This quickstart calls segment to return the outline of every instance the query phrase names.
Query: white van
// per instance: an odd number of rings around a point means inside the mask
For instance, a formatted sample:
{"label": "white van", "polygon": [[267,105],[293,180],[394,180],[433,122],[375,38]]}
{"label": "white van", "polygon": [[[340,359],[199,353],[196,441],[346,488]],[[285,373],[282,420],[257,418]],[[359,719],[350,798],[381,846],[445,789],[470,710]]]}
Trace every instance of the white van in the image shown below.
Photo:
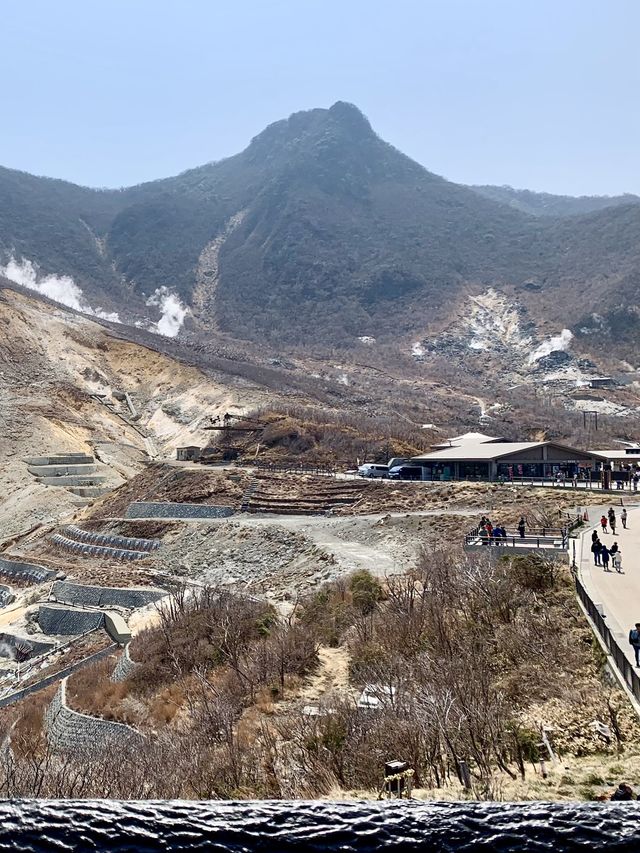
{"label": "white van", "polygon": [[387,478],[389,471],[388,465],[378,464],[364,464],[358,467],[358,475],[362,477],[371,478]]}

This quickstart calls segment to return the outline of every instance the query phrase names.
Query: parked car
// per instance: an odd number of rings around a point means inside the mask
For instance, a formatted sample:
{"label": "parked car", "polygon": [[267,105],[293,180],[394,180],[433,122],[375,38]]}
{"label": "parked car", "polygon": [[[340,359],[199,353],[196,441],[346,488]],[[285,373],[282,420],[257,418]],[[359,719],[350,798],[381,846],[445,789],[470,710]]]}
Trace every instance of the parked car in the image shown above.
{"label": "parked car", "polygon": [[370,464],[369,463],[358,466],[358,475],[362,477],[371,478],[387,478],[389,473],[388,465],[378,464]]}
{"label": "parked car", "polygon": [[420,466],[400,465],[389,468],[389,473],[388,475],[390,479],[407,480],[420,480],[422,477],[422,470]]}

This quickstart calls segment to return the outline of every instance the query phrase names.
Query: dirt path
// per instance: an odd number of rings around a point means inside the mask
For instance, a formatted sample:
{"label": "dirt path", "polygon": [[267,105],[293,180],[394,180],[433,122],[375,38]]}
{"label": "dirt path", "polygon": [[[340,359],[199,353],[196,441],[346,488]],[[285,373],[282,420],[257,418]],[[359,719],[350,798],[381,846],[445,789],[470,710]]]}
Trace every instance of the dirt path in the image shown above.
{"label": "dirt path", "polygon": [[319,667],[302,690],[297,698],[310,702],[318,701],[331,692],[349,692],[348,670],[350,665],[347,651],[342,647],[335,648],[322,646],[319,650]]}

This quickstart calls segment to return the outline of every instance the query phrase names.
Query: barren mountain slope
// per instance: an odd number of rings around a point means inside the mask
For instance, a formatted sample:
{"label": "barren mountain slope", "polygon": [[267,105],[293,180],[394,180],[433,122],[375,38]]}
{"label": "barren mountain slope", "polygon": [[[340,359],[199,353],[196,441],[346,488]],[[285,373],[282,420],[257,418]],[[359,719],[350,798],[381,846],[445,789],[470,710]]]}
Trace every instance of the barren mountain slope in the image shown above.
{"label": "barren mountain slope", "polygon": [[[194,367],[143,346],[117,338],[89,319],[8,289],[0,289],[0,453],[4,461],[0,474],[0,540],[73,511],[82,501],[63,488],[41,485],[28,471],[24,459],[58,453],[84,452],[97,458],[100,476],[105,476],[109,484],[117,484],[143,468],[151,455],[172,454],[177,444],[205,444],[208,434],[202,430],[208,416],[230,411],[241,411],[262,401],[262,392],[245,384],[242,388],[231,376],[222,383]],[[132,413],[122,395],[127,392],[137,414]]]}

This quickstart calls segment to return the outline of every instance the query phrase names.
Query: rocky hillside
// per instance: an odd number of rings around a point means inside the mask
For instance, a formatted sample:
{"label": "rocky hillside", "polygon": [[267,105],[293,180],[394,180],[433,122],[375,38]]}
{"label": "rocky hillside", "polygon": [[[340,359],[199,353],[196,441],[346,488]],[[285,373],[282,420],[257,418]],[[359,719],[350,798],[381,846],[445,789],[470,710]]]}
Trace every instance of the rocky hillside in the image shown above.
{"label": "rocky hillside", "polygon": [[524,212],[503,196],[487,197],[434,175],[380,139],[356,107],[339,101],[330,108],[297,113],[268,127],[239,155],[166,179],[118,191],[91,190],[7,170],[0,171],[0,265],[8,277],[85,312],[140,325],[165,335],[188,334],[205,343],[215,334],[276,346],[353,347],[364,337],[393,342],[430,336],[451,319],[452,306],[467,292],[474,296],[491,287],[508,297],[521,290],[519,300],[535,321],[569,325],[574,335],[597,322],[598,338],[618,343],[611,330],[622,325],[630,341],[637,331],[636,276],[640,266],[640,207],[627,203],[594,211],[595,203],[573,205],[580,216],[531,216],[550,206],[543,201]]}

